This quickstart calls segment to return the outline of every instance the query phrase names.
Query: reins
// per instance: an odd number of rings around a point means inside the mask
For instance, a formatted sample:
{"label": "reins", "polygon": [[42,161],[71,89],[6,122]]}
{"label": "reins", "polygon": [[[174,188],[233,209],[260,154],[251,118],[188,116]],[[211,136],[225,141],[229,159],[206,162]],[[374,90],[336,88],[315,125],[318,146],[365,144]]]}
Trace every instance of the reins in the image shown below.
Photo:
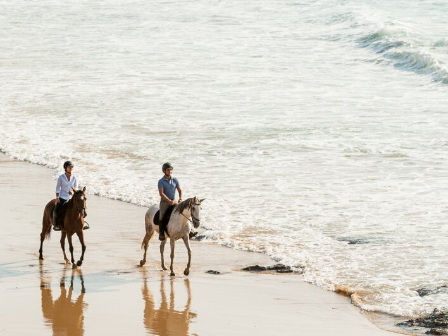
{"label": "reins", "polygon": [[[194,224],[193,220],[198,221],[196,222],[200,221],[192,215],[194,214],[191,214],[192,219],[189,218],[182,213],[184,212],[180,212],[181,215],[187,219],[190,223]],[[197,205],[199,204],[194,204]],[[191,204],[190,207],[191,209]]]}

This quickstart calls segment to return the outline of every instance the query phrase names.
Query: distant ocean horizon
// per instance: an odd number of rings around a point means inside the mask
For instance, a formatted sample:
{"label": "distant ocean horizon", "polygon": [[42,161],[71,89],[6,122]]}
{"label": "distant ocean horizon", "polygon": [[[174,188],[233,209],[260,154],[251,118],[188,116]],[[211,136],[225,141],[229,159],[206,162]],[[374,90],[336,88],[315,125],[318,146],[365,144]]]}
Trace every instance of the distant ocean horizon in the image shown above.
{"label": "distant ocean horizon", "polygon": [[[202,207],[205,239],[234,248],[264,253],[292,267],[304,267],[304,280],[330,290],[348,291],[357,305],[366,310],[400,316],[420,316],[447,307],[448,291],[437,290],[447,285],[448,143],[448,3],[433,1],[267,1],[177,1],[107,0],[99,2],[59,1],[31,2],[20,0],[11,3],[0,0],[0,75],[0,151],[16,158],[50,167],[56,178],[67,158],[75,162],[75,174],[89,193],[146,206],[158,203],[157,184],[163,162],[170,161],[187,197],[207,198]],[[427,288],[430,294],[420,297],[418,289]]]}

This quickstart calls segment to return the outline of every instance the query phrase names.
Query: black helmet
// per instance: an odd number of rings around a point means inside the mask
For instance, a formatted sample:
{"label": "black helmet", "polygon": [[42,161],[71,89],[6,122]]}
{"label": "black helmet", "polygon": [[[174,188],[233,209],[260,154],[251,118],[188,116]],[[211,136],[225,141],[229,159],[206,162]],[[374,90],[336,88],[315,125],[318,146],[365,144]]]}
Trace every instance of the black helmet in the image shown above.
{"label": "black helmet", "polygon": [[173,169],[173,167],[169,162],[165,162],[167,163],[164,163],[162,167],[162,171],[165,172],[166,169]]}
{"label": "black helmet", "polygon": [[69,166],[74,167],[74,166],[71,161],[66,161],[63,166],[64,168],[65,171]]}

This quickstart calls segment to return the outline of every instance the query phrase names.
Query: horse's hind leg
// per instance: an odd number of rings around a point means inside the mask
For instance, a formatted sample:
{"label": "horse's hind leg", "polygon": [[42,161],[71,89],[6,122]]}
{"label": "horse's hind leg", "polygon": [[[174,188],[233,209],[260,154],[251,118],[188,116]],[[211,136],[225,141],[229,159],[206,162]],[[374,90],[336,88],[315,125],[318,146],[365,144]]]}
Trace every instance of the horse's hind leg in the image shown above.
{"label": "horse's hind leg", "polygon": [[175,245],[175,241],[174,239],[170,239],[170,244],[171,250],[170,257],[171,261],[170,268],[171,273],[170,274],[171,276],[175,276],[175,274],[173,268],[174,253]]}
{"label": "horse's hind leg", "polygon": [[61,247],[61,248],[63,252],[64,259],[66,263],[69,263],[69,260],[66,255],[65,246],[65,240],[67,235],[66,232],[63,231],[61,235],[60,243]]}
{"label": "horse's hind leg", "polygon": [[144,238],[142,242],[142,246],[144,247],[144,253],[143,258],[140,262],[140,266],[141,266],[145,265],[146,261],[147,250],[148,248],[149,242],[154,232],[153,230],[151,233],[146,233]]}
{"label": "horse's hind leg", "polygon": [[162,241],[161,240],[160,246],[161,262],[161,266],[163,270],[167,270],[166,266],[165,268],[164,259],[164,248],[166,243],[166,239]]}
{"label": "horse's hind leg", "polygon": [[190,267],[191,263],[191,250],[189,242],[189,237],[187,236],[183,238],[183,240],[187,249],[188,253],[188,262],[187,267],[184,271],[184,275],[188,276],[189,274]]}
{"label": "horse's hind leg", "polygon": [[77,232],[77,235],[81,244],[82,248],[82,252],[80,260],[78,260],[77,265],[77,266],[81,266],[84,259],[84,255],[86,250],[86,244],[85,246],[83,231],[79,231],[81,232]]}
{"label": "horse's hind leg", "polygon": [[42,230],[40,236],[39,260],[43,260],[43,243],[45,239],[47,236],[49,237],[51,233],[51,222],[48,217],[47,213],[44,213],[42,224]]}

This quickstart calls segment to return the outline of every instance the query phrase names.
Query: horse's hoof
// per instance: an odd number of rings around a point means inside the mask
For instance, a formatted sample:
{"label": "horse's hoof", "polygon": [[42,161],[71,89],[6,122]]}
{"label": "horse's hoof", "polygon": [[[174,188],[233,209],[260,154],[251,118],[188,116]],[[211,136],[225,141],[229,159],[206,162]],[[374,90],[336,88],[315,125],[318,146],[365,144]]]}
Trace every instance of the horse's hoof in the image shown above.
{"label": "horse's hoof", "polygon": [[189,275],[189,270],[187,269],[184,270],[184,275],[187,276]]}
{"label": "horse's hoof", "polygon": [[176,273],[172,272],[171,271],[170,276],[175,276],[175,274]]}
{"label": "horse's hoof", "polygon": [[78,266],[82,266],[82,261],[80,260],[75,264]]}
{"label": "horse's hoof", "polygon": [[146,263],[142,260],[140,260],[140,266],[144,266],[145,264]]}

